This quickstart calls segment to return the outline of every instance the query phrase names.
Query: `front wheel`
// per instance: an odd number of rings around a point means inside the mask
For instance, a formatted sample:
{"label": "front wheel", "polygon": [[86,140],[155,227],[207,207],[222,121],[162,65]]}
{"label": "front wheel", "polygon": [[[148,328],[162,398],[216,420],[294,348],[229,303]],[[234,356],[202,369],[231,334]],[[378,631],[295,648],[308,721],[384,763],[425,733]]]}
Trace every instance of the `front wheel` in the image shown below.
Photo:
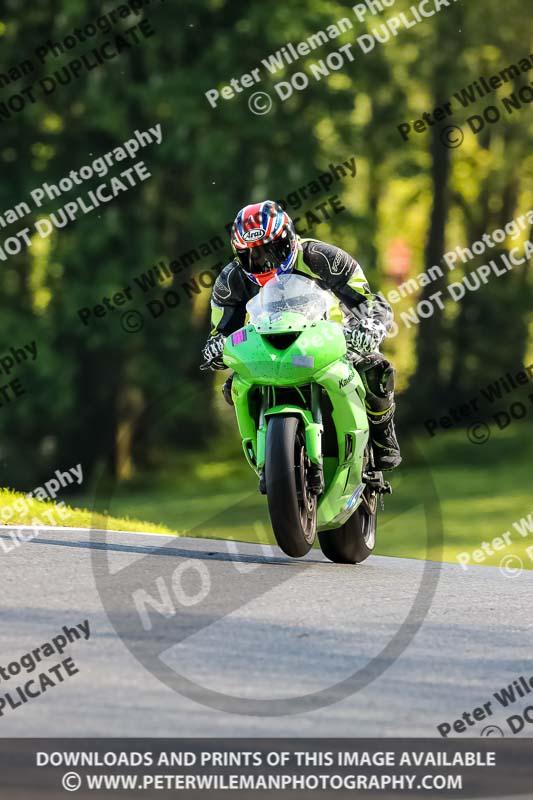
{"label": "front wheel", "polygon": [[311,549],[316,535],[317,503],[317,496],[308,491],[308,471],[310,464],[306,453],[305,432],[301,418],[293,416],[274,416],[269,419],[266,438],[265,481],[269,513],[274,534],[279,547],[290,557],[302,557]]}
{"label": "front wheel", "polygon": [[361,504],[347,521],[338,529],[318,533],[320,547],[323,553],[327,558],[336,563],[354,564],[362,562],[370,556],[374,550],[376,539],[377,515],[377,493],[367,485],[363,495],[363,500]]}

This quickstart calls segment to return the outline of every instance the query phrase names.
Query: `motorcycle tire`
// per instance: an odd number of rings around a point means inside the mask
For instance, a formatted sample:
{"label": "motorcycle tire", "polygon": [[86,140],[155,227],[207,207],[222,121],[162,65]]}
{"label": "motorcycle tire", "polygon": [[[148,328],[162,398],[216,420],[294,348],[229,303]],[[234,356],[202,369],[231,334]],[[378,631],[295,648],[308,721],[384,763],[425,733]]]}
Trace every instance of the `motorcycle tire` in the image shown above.
{"label": "motorcycle tire", "polygon": [[265,462],[265,480],[269,514],[276,541],[283,552],[292,557],[298,558],[307,554],[311,548],[316,536],[317,506],[317,497],[309,491],[307,484],[307,472],[309,465],[305,443],[305,432],[301,419],[297,416],[286,416],[276,415],[269,419],[267,428]]}
{"label": "motorcycle tire", "polygon": [[349,564],[361,563],[371,555],[375,547],[377,523],[377,504],[378,498],[377,493],[367,486],[363,495],[363,501],[349,519],[339,528],[318,533],[319,544],[324,555],[330,560],[336,563]]}

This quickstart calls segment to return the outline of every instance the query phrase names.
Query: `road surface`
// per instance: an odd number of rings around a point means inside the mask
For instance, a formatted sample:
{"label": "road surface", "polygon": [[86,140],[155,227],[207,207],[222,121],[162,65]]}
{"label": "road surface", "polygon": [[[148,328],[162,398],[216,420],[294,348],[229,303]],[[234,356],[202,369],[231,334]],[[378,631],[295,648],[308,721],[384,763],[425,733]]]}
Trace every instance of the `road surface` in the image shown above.
{"label": "road surface", "polygon": [[[437,726],[455,719],[492,699],[492,694],[522,675],[531,676],[533,571],[510,579],[496,568],[474,567],[465,572],[460,566],[374,556],[358,567],[329,564],[317,550],[299,562],[286,558],[279,550],[255,545],[207,540],[61,528],[41,530],[35,538],[15,546],[13,529],[2,527],[0,534],[2,609],[0,663],[3,667],[58,635],[63,627],[89,620],[91,638],[70,643],[61,658],[72,657],[79,672],[16,709],[6,708],[0,720],[0,736],[294,736],[327,737],[438,736]],[[527,705],[526,699],[509,710],[500,709],[467,730],[477,736],[488,723],[504,726],[505,718]],[[200,700],[215,696],[225,710],[218,710],[177,692],[184,678]],[[318,707],[297,707],[291,697],[314,694]],[[348,681],[357,672],[357,692],[328,688]],[[16,679],[0,680],[1,693],[15,688]],[[410,610],[414,617],[411,627],[398,633]],[[61,660],[54,657],[42,661],[39,670]],[[247,705],[237,707],[230,697],[244,698]],[[182,677],[168,687],[176,670]],[[532,724],[522,734],[533,735]],[[422,622],[425,602],[430,608]]]}

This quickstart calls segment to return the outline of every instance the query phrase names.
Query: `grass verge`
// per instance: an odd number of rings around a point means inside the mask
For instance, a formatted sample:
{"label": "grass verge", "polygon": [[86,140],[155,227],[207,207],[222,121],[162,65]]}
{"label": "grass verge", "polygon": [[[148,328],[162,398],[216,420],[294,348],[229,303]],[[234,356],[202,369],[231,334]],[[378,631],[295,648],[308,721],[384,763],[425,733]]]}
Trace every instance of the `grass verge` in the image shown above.
{"label": "grass verge", "polygon": [[5,489],[0,489],[0,525],[8,526],[46,526],[73,527],[130,531],[142,531],[154,533],[177,535],[177,531],[171,530],[163,524],[133,519],[127,516],[116,517],[84,508],[75,508],[69,505],[30,498],[26,498],[24,494]]}
{"label": "grass verge", "polygon": [[[517,422],[503,431],[493,431],[490,440],[482,445],[471,444],[463,430],[447,430],[432,438],[422,433],[415,437],[418,450],[423,453],[425,464],[415,466],[407,459],[392,476],[393,496],[386,498],[385,511],[379,513],[377,554],[458,563],[458,554],[469,553],[469,563],[499,566],[505,557],[519,557],[524,569],[533,569],[533,532],[524,527],[525,520],[532,522],[533,499],[531,494],[530,455],[533,450],[533,426]],[[69,517],[46,523],[41,519],[43,511],[58,509],[53,503],[35,501],[27,511],[17,513],[3,524],[53,524],[77,527],[99,527],[127,531],[137,530],[157,533],[274,544],[264,497],[257,492],[257,479],[236,449],[229,453],[226,447],[201,456],[186,455],[151,482],[145,479],[117,486],[112,496],[105,499],[70,498]],[[434,486],[443,523],[442,550],[429,540],[423,496],[430,483]],[[4,490],[0,495],[0,509],[21,496]],[[509,533],[507,545],[499,550],[492,542]],[[75,507],[88,505],[95,508],[95,512]]]}

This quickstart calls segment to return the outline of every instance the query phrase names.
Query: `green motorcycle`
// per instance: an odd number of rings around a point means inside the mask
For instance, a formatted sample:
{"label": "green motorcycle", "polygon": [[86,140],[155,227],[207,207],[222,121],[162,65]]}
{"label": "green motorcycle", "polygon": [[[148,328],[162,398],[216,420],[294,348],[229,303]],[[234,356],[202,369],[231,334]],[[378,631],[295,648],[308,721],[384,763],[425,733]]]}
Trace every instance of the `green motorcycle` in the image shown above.
{"label": "green motorcycle", "polygon": [[332,320],[335,298],[315,282],[299,274],[276,276],[247,304],[248,323],[226,339],[223,355],[224,363],[235,371],[232,387],[232,396],[246,460],[259,477],[260,489],[267,497],[270,518],[277,544],[290,557],[303,557],[313,545],[317,533],[322,552],[333,562],[354,564],[365,560],[375,548],[378,496],[391,491],[381,472],[375,471],[365,405],[365,388],[353,360],[349,359],[342,325]]}

